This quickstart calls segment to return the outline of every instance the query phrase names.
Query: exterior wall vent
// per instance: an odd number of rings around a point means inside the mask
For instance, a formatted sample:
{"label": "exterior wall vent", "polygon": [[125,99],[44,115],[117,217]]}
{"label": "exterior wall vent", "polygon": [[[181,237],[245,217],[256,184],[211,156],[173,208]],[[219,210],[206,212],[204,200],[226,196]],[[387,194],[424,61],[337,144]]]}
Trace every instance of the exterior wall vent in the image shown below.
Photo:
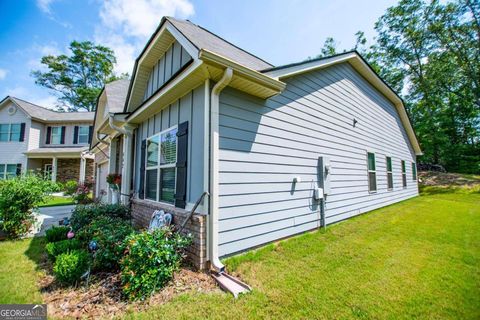
{"label": "exterior wall vent", "polygon": [[7,113],[11,116],[15,114],[17,110],[18,109],[14,106],[10,106],[7,111],[9,112]]}

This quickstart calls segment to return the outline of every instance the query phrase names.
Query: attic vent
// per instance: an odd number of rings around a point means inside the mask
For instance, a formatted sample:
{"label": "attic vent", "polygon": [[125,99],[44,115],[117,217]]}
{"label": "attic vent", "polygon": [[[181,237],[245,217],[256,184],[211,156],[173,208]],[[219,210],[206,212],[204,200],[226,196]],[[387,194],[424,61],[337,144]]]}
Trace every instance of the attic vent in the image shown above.
{"label": "attic vent", "polygon": [[16,113],[17,109],[15,106],[10,106],[8,109],[8,114],[12,116],[13,115]]}

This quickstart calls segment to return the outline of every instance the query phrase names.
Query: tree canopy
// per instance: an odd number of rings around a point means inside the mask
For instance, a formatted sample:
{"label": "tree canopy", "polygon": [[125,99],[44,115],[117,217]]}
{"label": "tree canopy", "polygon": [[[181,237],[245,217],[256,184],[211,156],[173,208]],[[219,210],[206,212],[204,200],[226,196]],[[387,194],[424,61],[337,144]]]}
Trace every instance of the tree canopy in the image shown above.
{"label": "tree canopy", "polygon": [[[376,36],[372,45],[366,47],[366,39],[362,32],[356,33],[357,41],[353,48],[360,52],[387,83],[403,97],[424,154],[419,160],[426,163],[442,164],[449,171],[469,172],[476,173],[480,172],[480,2],[468,0],[456,0],[444,3],[437,0],[430,1],[418,0],[401,0],[398,5],[388,8],[375,24]],[[321,50],[321,55],[337,53],[337,49],[333,38],[328,38]]]}
{"label": "tree canopy", "polygon": [[[62,111],[94,111],[97,97],[105,84],[119,78],[114,74],[114,66],[117,62],[113,51],[107,47],[95,44],[89,41],[78,42],[74,41],[69,45],[70,55],[63,54],[56,56],[52,55],[48,55],[41,58],[41,64],[46,67],[46,71],[37,70],[32,72],[36,84],[52,90],[57,94],[59,104],[57,107]],[[121,77],[127,77],[127,75],[121,75]]]}

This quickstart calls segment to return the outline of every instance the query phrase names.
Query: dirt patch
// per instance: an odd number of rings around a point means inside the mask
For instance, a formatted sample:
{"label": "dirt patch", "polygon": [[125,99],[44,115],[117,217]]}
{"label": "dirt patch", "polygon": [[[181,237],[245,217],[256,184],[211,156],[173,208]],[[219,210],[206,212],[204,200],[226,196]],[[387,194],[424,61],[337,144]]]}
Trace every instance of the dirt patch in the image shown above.
{"label": "dirt patch", "polygon": [[189,292],[199,292],[204,293],[218,291],[219,290],[211,276],[207,274],[194,271],[183,267],[179,272],[176,273],[173,280],[164,288],[145,301],[135,302],[129,302],[124,299],[121,288],[120,273],[100,273],[91,277],[89,287],[84,283],[76,288],[64,287],[55,282],[53,276],[48,275],[41,279],[41,285],[44,303],[48,304],[48,313],[49,317],[61,318],[93,318],[104,317],[111,318],[119,315],[127,310],[140,311],[144,310],[151,306],[166,303],[178,295]]}
{"label": "dirt patch", "polygon": [[427,172],[419,172],[419,181],[420,185],[425,186],[436,186],[440,187],[459,186],[473,186],[480,185],[480,175],[468,175],[453,173],[448,173],[425,171]]}

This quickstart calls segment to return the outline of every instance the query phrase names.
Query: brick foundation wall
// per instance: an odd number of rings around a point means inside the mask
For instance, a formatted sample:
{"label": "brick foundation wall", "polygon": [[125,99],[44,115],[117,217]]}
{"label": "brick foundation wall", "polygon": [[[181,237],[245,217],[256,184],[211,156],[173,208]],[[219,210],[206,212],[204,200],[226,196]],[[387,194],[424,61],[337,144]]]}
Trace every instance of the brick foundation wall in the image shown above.
{"label": "brick foundation wall", "polygon": [[[204,215],[194,214],[187,223],[182,233],[188,234],[189,232],[193,237],[193,243],[187,250],[188,259],[200,270],[207,270],[206,243],[206,216]],[[186,210],[146,200],[134,199],[132,202],[132,215],[135,227],[144,228],[148,227],[152,213],[156,210],[162,210],[173,215],[173,225],[180,225],[189,214]]]}

